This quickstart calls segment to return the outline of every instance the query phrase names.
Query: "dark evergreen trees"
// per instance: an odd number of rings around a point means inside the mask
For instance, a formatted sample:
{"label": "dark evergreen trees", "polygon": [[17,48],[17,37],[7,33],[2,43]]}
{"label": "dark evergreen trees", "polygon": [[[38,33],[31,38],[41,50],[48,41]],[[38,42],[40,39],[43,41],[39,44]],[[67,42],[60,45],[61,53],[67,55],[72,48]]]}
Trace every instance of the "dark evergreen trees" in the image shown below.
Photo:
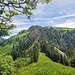
{"label": "dark evergreen trees", "polygon": [[[36,42],[32,43],[32,45],[27,48],[29,49],[26,49],[26,47],[27,43],[26,43],[23,41],[24,42],[20,41],[18,46],[15,47],[13,44],[13,51],[12,49],[11,54],[14,60],[15,60],[20,57],[24,58],[28,57],[31,58],[31,62],[37,62],[39,55],[39,51],[40,47],[39,43],[35,41]],[[25,46],[25,44],[26,44],[26,45]]]}
{"label": "dark evergreen trees", "polygon": [[39,55],[39,50],[40,48],[39,43],[35,42],[33,48],[34,60],[36,62],[37,62]]}
{"label": "dark evergreen trees", "polygon": [[[18,38],[17,36],[16,41],[18,41],[18,44],[17,45],[13,45],[13,49],[11,53],[13,57],[14,60],[18,58],[18,57],[27,58],[27,57],[31,58],[31,62],[36,62],[38,60],[39,54],[39,48],[40,50],[40,51],[45,53],[46,55],[47,56],[52,60],[56,62],[59,62],[65,65],[68,65],[68,61],[66,57],[67,56],[65,56],[58,52],[60,51],[57,50],[62,50],[62,52],[64,52],[68,55],[70,56],[72,54],[68,52],[67,48],[68,49],[67,45],[65,45],[65,41],[66,37],[68,37],[65,33],[65,31],[64,33],[62,29],[62,31],[58,30],[58,31],[53,28],[52,27],[48,29],[49,28],[43,28],[39,26],[33,26],[31,27],[30,27],[28,31],[30,32],[28,36],[27,34],[26,38],[24,37],[21,38],[21,40],[19,36]],[[25,32],[27,31],[21,31],[23,32],[18,34],[21,34]],[[72,33],[66,33],[70,35]],[[68,41],[70,37],[66,40],[67,41]],[[40,44],[40,49],[39,47]]]}
{"label": "dark evergreen trees", "polygon": [[64,58],[62,54],[60,54],[60,61],[58,61],[62,64],[64,64]]}
{"label": "dark evergreen trees", "polygon": [[71,66],[74,67],[75,67],[75,58],[73,58],[75,57],[71,58]]}

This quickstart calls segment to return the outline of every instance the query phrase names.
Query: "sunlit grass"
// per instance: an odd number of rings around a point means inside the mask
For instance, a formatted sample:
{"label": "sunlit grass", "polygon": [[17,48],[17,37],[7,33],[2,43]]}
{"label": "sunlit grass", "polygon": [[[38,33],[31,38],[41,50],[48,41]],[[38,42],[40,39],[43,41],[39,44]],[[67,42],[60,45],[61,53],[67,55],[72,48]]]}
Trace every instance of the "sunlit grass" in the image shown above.
{"label": "sunlit grass", "polygon": [[58,63],[54,62],[47,57],[46,58],[45,54],[41,53],[40,54],[38,62],[31,64],[25,67],[23,67],[17,70],[15,74],[13,75],[75,75],[75,69],[74,68],[65,66]]}

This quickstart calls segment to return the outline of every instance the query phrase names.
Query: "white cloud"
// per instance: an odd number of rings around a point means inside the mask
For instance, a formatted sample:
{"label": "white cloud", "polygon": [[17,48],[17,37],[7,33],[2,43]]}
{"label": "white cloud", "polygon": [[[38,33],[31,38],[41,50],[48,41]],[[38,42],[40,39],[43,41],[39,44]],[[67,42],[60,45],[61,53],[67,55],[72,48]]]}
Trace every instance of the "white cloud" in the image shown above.
{"label": "white cloud", "polygon": [[49,21],[54,20],[61,19],[71,17],[75,17],[75,14],[70,14],[68,15],[60,16],[52,18],[41,18],[43,17],[39,18],[41,17],[35,17],[37,18],[33,19],[33,21],[36,20],[51,20]]}
{"label": "white cloud", "polygon": [[75,15],[75,14],[69,14],[71,15],[66,15],[57,17],[51,18],[54,19],[60,19],[70,17],[74,17]]}
{"label": "white cloud", "polygon": [[69,22],[71,23],[66,23],[54,25],[53,27],[64,27],[71,28],[75,28],[75,22]]}
{"label": "white cloud", "polygon": [[67,20],[66,23],[68,23],[75,22],[75,19],[71,19],[71,18]]}
{"label": "white cloud", "polygon": [[30,23],[19,20],[13,20],[12,24],[17,25],[15,26],[24,25],[28,24]]}
{"label": "white cloud", "polygon": [[51,24],[49,23],[53,24],[54,22],[55,21],[51,20],[47,22],[47,23]]}

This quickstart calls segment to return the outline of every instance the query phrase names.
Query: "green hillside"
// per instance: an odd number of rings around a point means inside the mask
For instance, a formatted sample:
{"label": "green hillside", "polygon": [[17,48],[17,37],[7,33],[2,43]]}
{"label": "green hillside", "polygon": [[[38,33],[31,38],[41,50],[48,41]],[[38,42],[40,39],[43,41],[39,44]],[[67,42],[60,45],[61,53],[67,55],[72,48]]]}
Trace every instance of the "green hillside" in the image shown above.
{"label": "green hillside", "polygon": [[25,67],[23,67],[17,70],[16,73],[12,74],[15,75],[75,75],[75,69],[70,67],[64,66],[58,63],[56,63],[51,60],[47,57],[46,57],[44,53],[40,53],[39,57],[38,62],[31,64]]}
{"label": "green hillside", "polygon": [[[53,27],[54,29],[59,30],[66,30],[71,31],[75,29],[75,28],[71,28],[65,27]],[[52,27],[51,26],[47,26],[48,29]]]}
{"label": "green hillside", "polygon": [[63,27],[54,27],[55,29],[60,30],[66,30],[71,31],[75,29],[75,28],[71,28]]}
{"label": "green hillside", "polygon": [[16,35],[11,37],[1,44],[0,49],[0,53],[8,53],[12,50],[13,44],[16,45],[19,43],[18,39],[23,39],[21,38],[28,37],[26,36],[30,33],[28,31],[24,30],[22,31]]}
{"label": "green hillside", "polygon": [[[68,29],[55,28],[51,27],[50,28],[38,26],[33,26],[28,29],[29,30],[24,30],[20,32],[16,35],[11,37],[0,44],[0,75],[75,75],[75,71],[74,71],[75,69],[71,67],[75,67],[75,30],[69,30],[68,32]],[[68,66],[63,66],[66,65]],[[61,65],[62,64],[64,65]]]}

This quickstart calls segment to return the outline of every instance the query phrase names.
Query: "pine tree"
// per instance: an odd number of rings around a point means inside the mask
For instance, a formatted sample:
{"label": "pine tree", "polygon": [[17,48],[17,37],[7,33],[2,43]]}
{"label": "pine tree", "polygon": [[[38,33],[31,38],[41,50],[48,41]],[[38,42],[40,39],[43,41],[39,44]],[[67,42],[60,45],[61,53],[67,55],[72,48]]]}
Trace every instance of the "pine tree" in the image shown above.
{"label": "pine tree", "polygon": [[64,56],[63,58],[62,54],[60,54],[60,63],[63,64],[64,64]]}
{"label": "pine tree", "polygon": [[39,44],[38,42],[35,42],[33,48],[34,58],[34,62],[37,62],[39,55],[39,47],[40,49]]}
{"label": "pine tree", "polygon": [[64,55],[64,65],[69,66],[69,62],[67,56]]}

